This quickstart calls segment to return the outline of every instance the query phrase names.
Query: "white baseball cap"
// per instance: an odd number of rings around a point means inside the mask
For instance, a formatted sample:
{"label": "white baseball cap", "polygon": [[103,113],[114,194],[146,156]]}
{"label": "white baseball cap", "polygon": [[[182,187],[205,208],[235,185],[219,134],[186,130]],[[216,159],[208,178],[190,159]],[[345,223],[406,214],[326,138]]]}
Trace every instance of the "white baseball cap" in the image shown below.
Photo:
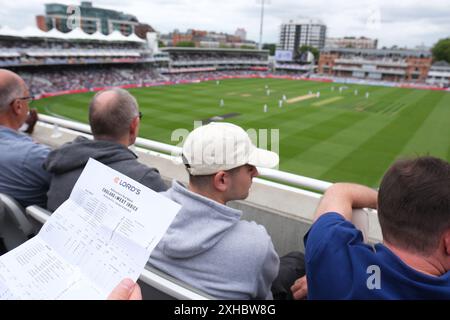
{"label": "white baseball cap", "polygon": [[247,164],[253,165],[257,167],[272,168],[276,166],[279,162],[279,157],[276,153],[262,149],[257,148],[252,142],[247,133],[239,126],[229,123],[212,123],[194,129],[187,137],[184,144],[182,153],[183,161],[188,171],[192,175],[208,175],[238,167]]}

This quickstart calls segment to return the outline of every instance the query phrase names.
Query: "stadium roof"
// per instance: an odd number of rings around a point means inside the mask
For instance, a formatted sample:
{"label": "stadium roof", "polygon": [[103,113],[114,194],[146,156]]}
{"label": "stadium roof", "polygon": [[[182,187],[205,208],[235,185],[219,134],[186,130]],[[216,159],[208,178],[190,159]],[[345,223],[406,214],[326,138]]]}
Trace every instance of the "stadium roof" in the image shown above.
{"label": "stadium roof", "polygon": [[125,36],[118,31],[113,31],[110,35],[106,36],[99,32],[97,32],[91,35],[84,32],[78,28],[68,33],[63,33],[55,29],[46,32],[36,28],[28,27],[22,30],[15,30],[6,26],[0,29],[0,36],[12,37],[25,38],[47,38],[67,40],[83,40],[104,41],[141,42],[145,42],[145,40],[141,39],[134,34],[129,36]]}
{"label": "stadium roof", "polygon": [[249,49],[227,48],[213,48],[193,47],[164,47],[159,49],[162,51],[169,52],[173,52],[177,51],[181,52],[185,51],[204,52],[214,52],[212,51],[221,52],[242,52],[263,53],[267,53],[270,51],[268,50]]}

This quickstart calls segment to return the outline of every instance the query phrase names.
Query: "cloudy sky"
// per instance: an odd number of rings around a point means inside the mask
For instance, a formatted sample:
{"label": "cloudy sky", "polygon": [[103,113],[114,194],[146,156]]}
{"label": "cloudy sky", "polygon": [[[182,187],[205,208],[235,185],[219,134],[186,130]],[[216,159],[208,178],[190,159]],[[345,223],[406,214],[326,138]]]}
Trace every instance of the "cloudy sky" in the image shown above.
{"label": "cloudy sky", "polygon": [[[264,20],[263,42],[277,43],[280,24],[290,19],[313,18],[322,20],[328,26],[327,35],[331,37],[354,36],[365,36],[379,39],[379,46],[390,46],[395,45],[413,47],[420,45],[432,46],[439,38],[450,37],[450,0],[277,0],[266,0]],[[230,0],[224,1],[198,0],[93,0],[94,6],[118,10],[135,15],[142,22],[150,23],[158,32],[166,33],[176,28],[182,31],[190,28],[232,33],[239,27],[246,28],[249,39],[258,41],[259,35],[261,0]],[[6,25],[18,29],[35,25],[35,15],[44,13],[44,3],[52,2],[48,0],[2,0],[0,7],[0,25]],[[78,5],[78,1],[62,0],[54,2]]]}

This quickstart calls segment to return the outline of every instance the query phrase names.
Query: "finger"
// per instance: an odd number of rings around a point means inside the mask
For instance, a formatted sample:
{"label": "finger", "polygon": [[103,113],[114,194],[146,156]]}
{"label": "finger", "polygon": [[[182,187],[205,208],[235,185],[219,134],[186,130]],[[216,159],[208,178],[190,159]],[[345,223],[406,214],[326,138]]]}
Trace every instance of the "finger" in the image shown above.
{"label": "finger", "polygon": [[128,278],[123,280],[116,286],[108,297],[109,300],[128,300],[132,294],[133,291],[135,287],[135,282]]}
{"label": "finger", "polygon": [[307,289],[304,287],[300,289],[294,292],[293,291],[293,296],[295,300],[298,300],[305,299],[307,295]]}
{"label": "finger", "polygon": [[298,290],[301,286],[303,286],[306,281],[306,276],[302,276],[304,277],[299,278],[296,280],[291,288],[292,291]]}
{"label": "finger", "polygon": [[296,282],[295,284],[294,282],[294,286],[293,284],[290,289],[291,289],[292,292],[294,292],[300,289],[301,287],[301,285],[300,284]]}
{"label": "finger", "polygon": [[140,286],[136,283],[129,299],[130,300],[142,300],[142,295],[141,291]]}
{"label": "finger", "polygon": [[294,285],[291,287],[291,291],[293,294],[294,299],[302,299],[306,298],[307,292],[307,283],[306,276],[303,276],[295,281]]}

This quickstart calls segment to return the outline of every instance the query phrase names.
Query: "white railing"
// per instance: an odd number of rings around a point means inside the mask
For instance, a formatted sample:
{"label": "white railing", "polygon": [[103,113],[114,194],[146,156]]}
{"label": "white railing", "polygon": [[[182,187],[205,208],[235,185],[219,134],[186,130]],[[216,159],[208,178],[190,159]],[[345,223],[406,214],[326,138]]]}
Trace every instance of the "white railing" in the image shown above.
{"label": "white railing", "polygon": [[[323,193],[332,183],[320,180],[302,176],[278,170],[262,168],[258,168],[261,177],[275,180],[278,182],[303,188],[312,189]],[[171,145],[143,138],[137,138],[136,142],[136,146],[151,150],[168,154],[174,157],[181,155],[181,148],[176,146]],[[39,120],[54,125],[70,129],[89,134],[91,134],[90,126],[88,125],[73,121],[45,115],[39,115]]]}
{"label": "white railing", "polygon": [[39,114],[39,120],[48,123],[67,128],[82,132],[91,134],[91,130],[89,125],[84,124],[70,120],[54,117],[46,115]]}
{"label": "white railing", "polygon": [[261,177],[277,180],[278,182],[285,183],[297,186],[304,188],[313,189],[317,191],[323,192],[330,187],[332,183],[312,178],[302,176],[278,170],[263,168],[258,168],[258,171]]}
{"label": "white railing", "polygon": [[[89,125],[73,121],[45,115],[39,115],[39,120],[57,126],[89,134],[92,134],[91,130]],[[137,138],[136,145],[144,148],[156,151],[167,153],[173,155],[177,155],[181,154],[181,148],[167,144],[155,141],[142,138]]]}

